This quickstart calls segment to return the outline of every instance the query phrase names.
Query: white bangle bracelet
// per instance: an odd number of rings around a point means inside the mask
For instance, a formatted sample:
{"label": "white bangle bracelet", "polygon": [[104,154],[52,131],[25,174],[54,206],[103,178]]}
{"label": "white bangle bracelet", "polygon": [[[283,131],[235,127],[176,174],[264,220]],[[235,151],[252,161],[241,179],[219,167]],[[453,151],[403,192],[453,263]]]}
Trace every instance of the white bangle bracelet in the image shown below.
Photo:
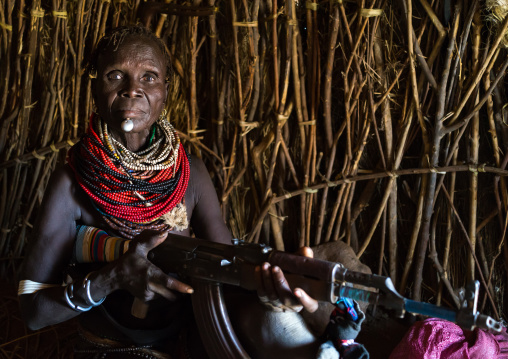
{"label": "white bangle bracelet", "polygon": [[77,305],[74,304],[70,299],[74,297],[73,290],[73,283],[69,283],[66,287],[64,291],[64,295],[66,300],[68,304],[73,310],[81,312],[85,312],[91,309],[94,306],[86,307],[81,307]]}
{"label": "white bangle bracelet", "polygon": [[92,297],[91,298],[90,289],[91,281],[88,279],[89,275],[93,272],[89,272],[84,279],[83,284],[83,288],[85,288],[88,302],[90,303],[92,307],[95,307],[101,305],[104,301],[106,297],[101,298],[98,302],[94,301]]}

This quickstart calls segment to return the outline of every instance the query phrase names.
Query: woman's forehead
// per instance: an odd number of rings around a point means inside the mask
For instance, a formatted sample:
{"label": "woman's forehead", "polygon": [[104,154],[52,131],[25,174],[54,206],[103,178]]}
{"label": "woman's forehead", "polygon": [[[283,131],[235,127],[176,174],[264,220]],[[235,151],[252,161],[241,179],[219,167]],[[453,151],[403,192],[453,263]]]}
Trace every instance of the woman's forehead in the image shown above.
{"label": "woman's forehead", "polygon": [[167,65],[165,62],[165,57],[160,48],[152,39],[139,36],[130,36],[122,39],[122,42],[118,45],[107,48],[98,56],[98,68],[116,63],[135,64],[141,62],[145,63],[148,65],[165,68]]}

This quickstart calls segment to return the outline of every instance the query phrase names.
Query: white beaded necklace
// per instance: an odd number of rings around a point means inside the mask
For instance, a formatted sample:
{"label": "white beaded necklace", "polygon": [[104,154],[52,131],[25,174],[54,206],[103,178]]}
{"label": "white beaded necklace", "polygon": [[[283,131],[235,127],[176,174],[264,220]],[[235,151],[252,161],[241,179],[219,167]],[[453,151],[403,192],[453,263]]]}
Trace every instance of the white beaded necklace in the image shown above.
{"label": "white beaded necklace", "polygon": [[164,170],[176,165],[180,144],[180,140],[174,129],[165,116],[161,116],[157,121],[155,126],[155,140],[145,149],[137,152],[133,152],[129,150],[122,144],[110,135],[108,129],[106,122],[100,118],[98,125],[99,135],[102,141],[115,156],[122,161],[123,166],[127,169],[137,171],[145,171]]}

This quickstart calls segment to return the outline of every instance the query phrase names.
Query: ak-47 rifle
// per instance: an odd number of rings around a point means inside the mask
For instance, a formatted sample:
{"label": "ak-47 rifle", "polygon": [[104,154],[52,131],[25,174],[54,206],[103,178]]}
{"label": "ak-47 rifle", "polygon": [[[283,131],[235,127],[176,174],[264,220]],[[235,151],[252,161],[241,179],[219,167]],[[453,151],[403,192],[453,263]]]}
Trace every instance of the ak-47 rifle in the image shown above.
{"label": "ak-47 rifle", "polygon": [[[166,242],[149,252],[149,259],[166,272],[177,273],[184,278],[190,278],[214,285],[228,284],[242,287],[249,290],[256,290],[254,268],[264,262],[279,266],[282,270],[291,287],[300,287],[317,300],[335,303],[340,296],[379,305],[392,310],[401,318],[406,312],[444,319],[456,323],[463,328],[470,330],[476,327],[497,332],[501,331],[501,324],[489,316],[478,313],[476,309],[479,285],[476,283],[473,291],[469,291],[468,296],[472,306],[465,305],[460,310],[456,310],[416,301],[405,298],[398,293],[389,277],[350,271],[341,264],[291,254],[275,250],[263,245],[246,243],[235,239],[232,246],[198,239],[192,239],[176,235],[168,235]],[[219,324],[213,331],[226,342],[218,343],[217,339],[209,340],[211,327],[204,330],[208,334],[204,336],[205,344],[213,353],[214,357],[225,357],[238,358],[247,356],[236,338],[226,340],[223,335],[233,332],[228,318],[217,318],[222,315],[227,317],[221,292],[218,286],[215,291],[209,286],[207,295],[193,295],[194,310],[198,312],[198,317],[207,316],[210,323],[225,319],[224,323]],[[362,290],[351,285],[362,285]],[[209,307],[216,304],[217,308]]]}
{"label": "ak-47 rifle", "polygon": [[476,327],[487,330],[498,332],[502,329],[501,324],[489,316],[477,313],[477,303],[479,284],[475,283],[474,288],[465,294],[462,308],[458,310],[451,309],[405,298],[398,293],[389,277],[350,271],[341,264],[282,252],[260,244],[252,244],[236,240],[230,245],[176,235],[168,233],[167,240],[149,252],[148,259],[167,273],[177,273],[184,281],[189,278],[195,291],[192,297],[194,311],[201,322],[202,338],[209,355],[213,358],[249,358],[236,336],[228,317],[222,290],[222,284],[239,286],[248,290],[256,290],[254,271],[256,266],[266,262],[280,267],[291,287],[300,287],[317,300],[334,304],[341,296],[381,306],[394,311],[397,316],[402,317],[406,312],[444,319],[456,323],[464,329],[471,330]]}

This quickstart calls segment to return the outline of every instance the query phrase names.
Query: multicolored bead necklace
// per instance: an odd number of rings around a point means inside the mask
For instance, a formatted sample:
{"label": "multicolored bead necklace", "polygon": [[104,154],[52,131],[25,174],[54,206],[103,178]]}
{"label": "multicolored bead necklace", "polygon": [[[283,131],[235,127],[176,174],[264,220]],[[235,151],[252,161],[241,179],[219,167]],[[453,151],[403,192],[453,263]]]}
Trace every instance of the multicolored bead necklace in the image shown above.
{"label": "multicolored bead necklace", "polygon": [[166,118],[161,117],[155,125],[155,132],[147,148],[137,152],[132,152],[109,135],[106,123],[94,113],[91,117],[89,129],[82,139],[69,151],[68,162],[74,172],[79,185],[86,192],[105,221],[115,232],[126,238],[132,238],[145,229],[163,230],[174,226],[163,219],[168,216],[170,211],[178,211],[180,217],[185,217],[186,227],[186,214],[183,202],[190,175],[190,163],[188,155],[181,145],[177,134]]}

